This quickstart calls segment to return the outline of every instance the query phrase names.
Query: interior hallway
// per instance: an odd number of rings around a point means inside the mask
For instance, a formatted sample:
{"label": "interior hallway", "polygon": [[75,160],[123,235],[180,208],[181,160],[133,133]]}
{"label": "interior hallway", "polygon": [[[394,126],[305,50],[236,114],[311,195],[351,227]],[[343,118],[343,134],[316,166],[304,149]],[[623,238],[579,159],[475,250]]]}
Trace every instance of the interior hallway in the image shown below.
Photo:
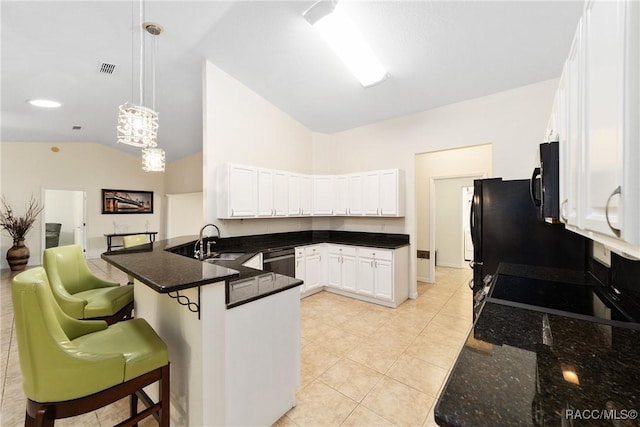
{"label": "interior hallway", "polygon": [[[437,267],[435,284],[418,283],[418,299],[408,300],[395,310],[322,291],[301,301],[302,329],[301,333],[302,353],[301,386],[297,394],[297,405],[277,422],[277,426],[434,426],[433,405],[471,326],[472,318],[471,302],[472,296],[467,284],[471,277],[471,270]],[[22,389],[17,347],[13,333],[13,312],[10,295],[11,275],[10,270],[0,270],[0,368],[1,398],[0,425],[4,427],[22,426],[24,422],[25,399]],[[111,426],[127,417],[128,401],[124,399],[90,414],[57,421],[58,426]],[[125,274],[99,259],[88,260],[92,271],[99,276],[124,283],[128,280]],[[139,424],[144,427],[157,425],[151,418]]]}

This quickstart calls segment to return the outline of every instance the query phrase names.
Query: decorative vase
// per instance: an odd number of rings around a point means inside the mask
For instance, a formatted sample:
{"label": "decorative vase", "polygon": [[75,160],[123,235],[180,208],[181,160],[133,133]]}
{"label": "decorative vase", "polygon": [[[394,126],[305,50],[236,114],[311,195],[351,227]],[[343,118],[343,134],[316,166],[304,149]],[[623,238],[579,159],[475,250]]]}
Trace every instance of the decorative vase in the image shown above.
{"label": "decorative vase", "polygon": [[24,242],[24,238],[20,238],[14,240],[12,247],[8,249],[6,258],[10,267],[11,271],[20,271],[24,270],[27,264],[30,254],[29,248],[25,246]]}

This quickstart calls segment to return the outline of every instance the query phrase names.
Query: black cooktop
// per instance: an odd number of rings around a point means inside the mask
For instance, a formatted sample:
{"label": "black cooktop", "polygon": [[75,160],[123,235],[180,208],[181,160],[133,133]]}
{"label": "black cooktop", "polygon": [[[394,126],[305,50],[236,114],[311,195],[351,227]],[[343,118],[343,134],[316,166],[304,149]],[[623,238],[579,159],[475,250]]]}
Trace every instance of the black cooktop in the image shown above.
{"label": "black cooktop", "polygon": [[515,275],[516,271],[510,269],[508,274],[498,272],[494,278],[487,297],[495,302],[506,301],[525,305],[594,317],[601,319],[640,323],[640,315],[628,307],[614,289],[586,276],[577,281],[574,276],[569,280],[563,281],[562,277],[545,274],[532,274],[530,270],[520,275]]}

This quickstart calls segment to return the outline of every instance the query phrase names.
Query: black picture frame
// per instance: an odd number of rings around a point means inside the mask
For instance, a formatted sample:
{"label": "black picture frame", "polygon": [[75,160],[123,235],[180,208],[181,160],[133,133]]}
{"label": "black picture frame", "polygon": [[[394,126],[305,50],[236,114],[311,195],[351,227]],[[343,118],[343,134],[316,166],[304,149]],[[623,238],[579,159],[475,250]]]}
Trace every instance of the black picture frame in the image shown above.
{"label": "black picture frame", "polygon": [[102,214],[153,214],[153,208],[154,204],[152,191],[129,190],[109,189],[102,189]]}

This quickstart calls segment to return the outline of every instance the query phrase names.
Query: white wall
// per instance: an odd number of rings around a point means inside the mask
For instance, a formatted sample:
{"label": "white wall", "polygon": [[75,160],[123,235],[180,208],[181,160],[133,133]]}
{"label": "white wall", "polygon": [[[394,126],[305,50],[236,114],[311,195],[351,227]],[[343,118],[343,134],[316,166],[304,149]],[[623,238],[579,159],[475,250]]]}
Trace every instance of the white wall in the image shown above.
{"label": "white wall", "polygon": [[[144,231],[148,222],[150,231],[159,231],[162,239],[161,213],[164,195],[164,175],[157,173],[145,173],[141,168],[140,157],[98,143],[24,143],[0,142],[1,186],[1,193],[5,195],[17,212],[22,212],[31,195],[40,200],[43,189],[75,190],[87,192],[87,256],[91,258],[99,257],[107,248],[104,233]],[[154,214],[135,214],[105,215],[101,214],[101,191],[104,188],[154,191]],[[27,236],[26,243],[31,253],[29,265],[41,265],[42,246],[41,241],[41,222],[40,217]],[[3,230],[1,240],[2,268],[8,268],[4,254],[13,242]],[[51,149],[54,145],[60,148],[56,153]]]}
{"label": "white wall", "polygon": [[215,222],[220,228],[222,236],[231,236],[303,230],[311,229],[312,223],[310,218],[231,220],[219,220],[216,215],[217,211],[216,174],[218,165],[228,162],[305,173],[312,173],[312,132],[289,116],[207,61],[205,65],[204,136],[203,152],[204,160],[203,186],[205,203],[205,222]]}

